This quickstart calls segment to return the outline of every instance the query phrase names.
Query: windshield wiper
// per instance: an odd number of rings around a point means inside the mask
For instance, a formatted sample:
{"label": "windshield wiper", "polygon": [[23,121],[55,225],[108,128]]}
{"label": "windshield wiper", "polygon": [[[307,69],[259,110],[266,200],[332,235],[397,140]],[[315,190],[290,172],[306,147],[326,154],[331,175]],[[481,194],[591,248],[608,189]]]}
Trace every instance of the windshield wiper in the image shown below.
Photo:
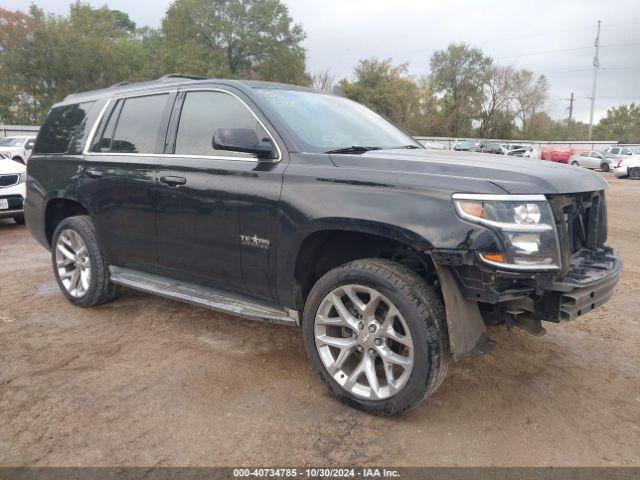
{"label": "windshield wiper", "polygon": [[329,154],[348,154],[350,153],[355,154],[359,154],[374,150],[379,150],[383,147],[365,146],[348,146],[350,147],[345,147],[324,152],[324,153]]}
{"label": "windshield wiper", "polygon": [[398,148],[407,149],[419,149],[421,148],[416,145],[411,144],[409,145],[405,145]]}

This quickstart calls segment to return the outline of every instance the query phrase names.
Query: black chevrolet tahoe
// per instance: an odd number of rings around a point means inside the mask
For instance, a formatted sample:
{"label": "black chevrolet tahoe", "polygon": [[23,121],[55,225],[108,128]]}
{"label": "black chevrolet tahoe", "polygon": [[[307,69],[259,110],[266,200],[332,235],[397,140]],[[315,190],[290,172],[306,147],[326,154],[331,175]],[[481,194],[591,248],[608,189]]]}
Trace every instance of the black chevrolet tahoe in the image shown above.
{"label": "black chevrolet tahoe", "polygon": [[420,403],[441,384],[452,361],[487,352],[494,343],[486,336],[485,325],[501,323],[537,334],[545,333],[542,322],[567,322],[602,305],[611,297],[623,266],[617,253],[607,246],[606,182],[596,173],[555,163],[461,152],[430,151],[401,130],[363,106],[339,96],[288,85],[249,81],[202,79],[171,75],[149,83],[121,84],[103,90],[72,95],[52,107],[40,131],[28,166],[25,214],[31,234],[52,253],[53,270],[63,295],[76,306],[91,307],[114,300],[123,286],[259,321],[301,327],[311,366],[340,400],[370,413],[395,415]]}

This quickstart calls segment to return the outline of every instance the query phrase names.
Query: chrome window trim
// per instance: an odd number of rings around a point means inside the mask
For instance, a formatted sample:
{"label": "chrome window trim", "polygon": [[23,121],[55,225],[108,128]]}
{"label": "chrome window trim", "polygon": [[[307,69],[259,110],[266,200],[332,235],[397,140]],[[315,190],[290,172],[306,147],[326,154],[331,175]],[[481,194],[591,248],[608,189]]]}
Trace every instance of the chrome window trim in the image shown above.
{"label": "chrome window trim", "polygon": [[84,147],[82,154],[87,155],[92,154],[89,151],[92,144],[99,125],[100,124],[105,113],[112,100],[112,98],[108,99],[98,115],[92,127]]}
{"label": "chrome window trim", "polygon": [[[211,155],[187,155],[159,153],[159,154],[140,153],[96,152],[91,152],[90,148],[92,144],[98,128],[108,107],[112,101],[117,101],[121,99],[136,98],[155,95],[169,94],[176,89],[165,90],[141,93],[134,95],[130,95],[126,94],[116,95],[107,100],[96,120],[93,126],[83,152],[84,156],[122,156],[145,157],[174,158],[182,158],[243,161],[253,162],[268,161],[262,160],[257,157],[221,156]],[[211,87],[200,87],[198,88],[187,88],[177,91],[186,93],[204,91],[224,93],[235,97],[251,114],[266,132],[277,151],[277,158],[268,160],[269,163],[279,163],[283,157],[282,152],[272,133],[248,104],[240,97],[234,93],[223,89]]]}

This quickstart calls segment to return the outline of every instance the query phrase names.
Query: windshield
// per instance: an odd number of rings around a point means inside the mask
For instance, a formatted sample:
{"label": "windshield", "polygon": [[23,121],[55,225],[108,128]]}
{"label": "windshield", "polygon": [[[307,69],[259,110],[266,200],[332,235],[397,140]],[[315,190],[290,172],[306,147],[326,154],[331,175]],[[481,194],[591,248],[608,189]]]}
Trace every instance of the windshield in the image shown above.
{"label": "windshield", "polygon": [[401,148],[409,146],[413,148],[423,148],[419,143],[386,120],[365,107],[348,99],[332,95],[303,91],[272,89],[257,89],[256,91],[267,101],[281,119],[297,137],[305,152],[318,153],[355,147],[364,147],[368,149],[385,148]]}
{"label": "windshield", "polygon": [[6,137],[8,138],[1,138],[0,141],[0,146],[13,147],[20,147],[24,143],[26,139],[22,138],[10,137]]}

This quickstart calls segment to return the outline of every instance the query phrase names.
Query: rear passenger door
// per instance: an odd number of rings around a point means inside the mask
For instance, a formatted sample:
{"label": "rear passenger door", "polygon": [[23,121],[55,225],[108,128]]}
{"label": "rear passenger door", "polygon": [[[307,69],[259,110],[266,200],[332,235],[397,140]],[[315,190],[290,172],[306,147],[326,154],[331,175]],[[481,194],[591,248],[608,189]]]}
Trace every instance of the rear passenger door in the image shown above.
{"label": "rear passenger door", "polygon": [[112,99],[105,110],[87,155],[80,190],[81,195],[89,206],[101,244],[112,264],[148,270],[158,268],[158,259],[155,214],[155,179],[159,153],[163,150],[167,125],[175,92],[160,92]]}
{"label": "rear passenger door", "polygon": [[214,130],[218,128],[246,129],[255,131],[260,139],[276,142],[249,100],[240,93],[223,88],[180,91],[172,116],[169,142],[166,154],[161,157],[158,171],[157,210],[158,243],[160,263],[172,276],[266,300],[275,299],[275,220],[277,216],[284,164],[280,152],[277,160],[262,161],[252,154],[230,151],[215,150],[212,144]]}

